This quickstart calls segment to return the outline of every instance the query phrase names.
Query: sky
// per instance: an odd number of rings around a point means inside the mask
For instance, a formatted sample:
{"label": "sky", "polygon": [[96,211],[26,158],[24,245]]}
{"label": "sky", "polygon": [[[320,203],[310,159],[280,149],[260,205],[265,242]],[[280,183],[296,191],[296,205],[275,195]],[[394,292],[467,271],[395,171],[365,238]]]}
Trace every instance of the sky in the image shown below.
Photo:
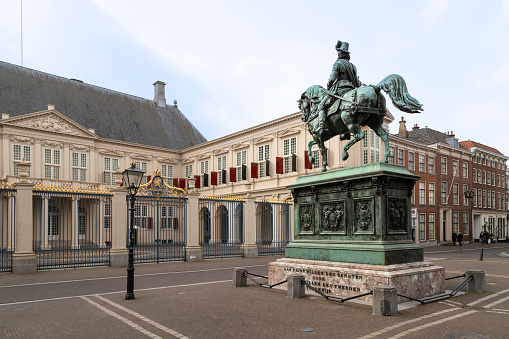
{"label": "sky", "polygon": [[337,55],[334,47],[337,40],[349,42],[352,63],[356,65],[361,82],[375,85],[386,76],[395,73],[405,78],[410,94],[424,104],[422,114],[410,114],[398,111],[387,96],[388,108],[396,119],[390,126],[390,133],[397,133],[400,119],[404,117],[408,130],[415,124],[444,132],[453,131],[459,140],[473,140],[495,148],[509,157],[508,129],[509,112],[509,1],[431,0],[286,1],[272,0],[245,1],[77,0],[0,0],[0,60],[33,69],[148,99],[154,98],[153,82],[165,81],[167,104],[178,101],[178,107],[209,141],[298,111],[296,100],[311,85],[326,85]]}

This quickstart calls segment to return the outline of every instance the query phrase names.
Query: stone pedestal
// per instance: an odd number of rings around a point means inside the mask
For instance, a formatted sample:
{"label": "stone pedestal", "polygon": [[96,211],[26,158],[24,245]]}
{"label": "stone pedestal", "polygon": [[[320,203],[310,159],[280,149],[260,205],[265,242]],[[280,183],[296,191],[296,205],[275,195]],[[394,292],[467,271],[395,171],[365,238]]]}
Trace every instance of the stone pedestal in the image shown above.
{"label": "stone pedestal", "polygon": [[412,240],[411,217],[411,197],[414,186],[419,177],[412,174],[404,167],[382,163],[375,163],[356,167],[344,168],[327,172],[299,177],[296,182],[288,187],[292,192],[295,202],[294,240],[285,249],[286,257],[314,260],[346,262],[364,264],[389,265],[423,261],[423,249]]}
{"label": "stone pedestal", "polygon": [[[390,285],[396,288],[397,293],[415,298],[421,298],[445,292],[445,269],[424,261],[404,264],[384,265],[374,265],[327,261],[318,261],[299,259],[283,258],[269,264],[269,284],[275,284],[284,280],[293,274],[303,275],[305,280],[314,287],[326,294],[345,298],[373,291],[376,286],[383,285]],[[359,299],[364,300],[372,300],[373,296],[369,295]],[[409,299],[399,297],[398,302],[405,302]]]}

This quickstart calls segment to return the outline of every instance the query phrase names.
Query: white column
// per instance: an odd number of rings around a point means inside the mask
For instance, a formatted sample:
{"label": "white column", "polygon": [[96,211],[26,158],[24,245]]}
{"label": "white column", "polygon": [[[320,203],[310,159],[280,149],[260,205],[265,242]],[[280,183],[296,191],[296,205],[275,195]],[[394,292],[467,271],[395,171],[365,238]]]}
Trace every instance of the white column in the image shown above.
{"label": "white column", "polygon": [[[202,251],[201,247],[199,243],[200,232],[199,213],[199,198],[200,194],[195,190],[193,190],[188,193],[188,202],[186,220],[186,261],[197,261],[202,260]],[[182,227],[179,225],[179,229]]]}
{"label": "white column", "polygon": [[272,210],[273,233],[271,246],[275,247],[279,246],[279,241],[281,241],[281,229],[282,225],[281,224],[282,218],[281,211],[282,213],[281,205],[273,204],[271,204]]}
{"label": "white column", "polygon": [[98,200],[99,206],[99,221],[98,225],[99,243],[100,248],[105,246],[104,234],[105,230],[104,226],[105,216],[105,197],[100,197],[99,202]]}
{"label": "white column", "polygon": [[16,191],[16,198],[15,215],[16,219],[15,228],[15,251],[12,256],[12,267],[13,273],[34,273],[37,269],[37,259],[33,249],[33,184],[23,181],[15,184]]}
{"label": "white column", "polygon": [[7,200],[7,218],[6,223],[7,221],[6,229],[5,229],[7,237],[3,238],[7,240],[7,244],[2,244],[2,248],[7,248],[7,250],[12,251],[13,249],[14,241],[13,237],[14,233],[14,224],[15,220],[14,219],[15,203],[14,196],[9,196]]}
{"label": "white column", "polygon": [[119,186],[112,190],[113,195],[111,203],[111,239],[110,262],[110,266],[117,267],[123,267],[127,266],[128,258],[127,242],[128,222],[129,222],[127,202],[126,201],[126,192],[125,188]]}
{"label": "white column", "polygon": [[78,198],[75,196],[72,197],[71,210],[71,223],[72,248],[79,248],[78,224]]}
{"label": "white column", "polygon": [[245,235],[244,252],[244,257],[258,257],[258,248],[256,244],[257,234],[257,227],[258,223],[255,212],[255,198],[248,194],[245,199],[244,220],[244,224],[245,226],[244,231]]}
{"label": "white column", "polygon": [[48,204],[49,202],[47,197],[43,197],[41,200],[41,212],[40,214],[42,219],[41,222],[43,226],[41,232],[41,249],[49,249],[49,245],[48,236],[49,231]]}
{"label": "white column", "polygon": [[211,232],[211,236],[210,243],[220,243],[220,236],[221,230],[220,219],[220,215],[218,212],[218,207],[216,202],[212,202],[210,209],[211,217],[211,226],[210,228]]}

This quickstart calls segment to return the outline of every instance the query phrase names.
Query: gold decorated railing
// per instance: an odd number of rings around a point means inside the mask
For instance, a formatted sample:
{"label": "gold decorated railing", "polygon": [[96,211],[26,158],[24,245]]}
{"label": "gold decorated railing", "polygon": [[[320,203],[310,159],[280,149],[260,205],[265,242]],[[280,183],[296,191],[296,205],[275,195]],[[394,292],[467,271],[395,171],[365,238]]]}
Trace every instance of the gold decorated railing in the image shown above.
{"label": "gold decorated railing", "polygon": [[37,191],[55,192],[66,193],[72,193],[95,194],[99,194],[110,195],[111,192],[109,188],[103,188],[103,189],[96,187],[77,187],[69,185],[63,185],[55,186],[49,185],[35,184],[33,189]]}
{"label": "gold decorated railing", "polygon": [[201,194],[200,197],[200,199],[209,200],[214,200],[233,201],[245,201],[245,198],[241,196],[227,195],[209,195]]}

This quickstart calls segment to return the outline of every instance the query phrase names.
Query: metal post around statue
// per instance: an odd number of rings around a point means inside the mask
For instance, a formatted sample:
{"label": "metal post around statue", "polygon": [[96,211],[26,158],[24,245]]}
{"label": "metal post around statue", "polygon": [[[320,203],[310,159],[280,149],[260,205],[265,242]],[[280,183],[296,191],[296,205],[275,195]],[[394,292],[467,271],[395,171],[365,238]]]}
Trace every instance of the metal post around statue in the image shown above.
{"label": "metal post around statue", "polygon": [[134,223],[135,201],[135,195],[131,195],[130,198],[131,203],[131,207],[129,208],[130,212],[130,222],[129,245],[128,261],[127,274],[127,292],[125,296],[125,300],[129,300],[134,299],[134,270],[135,272],[134,263]]}

